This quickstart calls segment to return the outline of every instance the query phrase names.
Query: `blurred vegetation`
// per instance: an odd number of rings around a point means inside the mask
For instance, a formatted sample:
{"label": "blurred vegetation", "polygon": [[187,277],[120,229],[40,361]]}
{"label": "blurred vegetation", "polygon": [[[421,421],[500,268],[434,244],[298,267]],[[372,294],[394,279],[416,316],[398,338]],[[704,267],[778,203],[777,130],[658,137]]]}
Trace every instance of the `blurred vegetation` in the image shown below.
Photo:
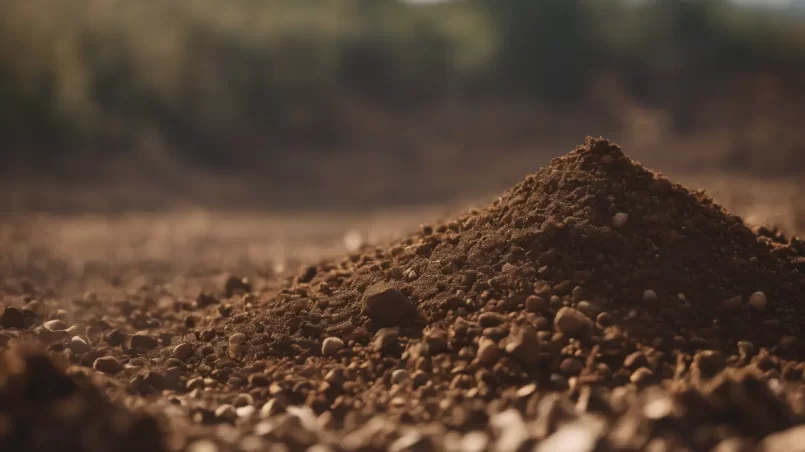
{"label": "blurred vegetation", "polygon": [[349,117],[359,108],[409,115],[448,104],[510,99],[530,102],[560,114],[598,110],[604,118],[612,106],[595,93],[600,80],[614,79],[625,96],[647,106],[670,110],[676,132],[686,133],[696,126],[697,110],[707,99],[730,96],[724,81],[751,74],[771,74],[789,92],[802,93],[805,70],[805,21],[782,13],[742,8],[724,0],[468,0],[416,6],[393,0],[188,0],[154,1],[98,0],[5,0],[0,3],[0,154],[6,165],[25,163],[64,172],[66,157],[80,155],[83,163],[163,148],[174,159],[223,168],[241,168],[253,164],[255,154],[277,156],[281,151],[308,149],[332,152],[351,143],[361,132]]}

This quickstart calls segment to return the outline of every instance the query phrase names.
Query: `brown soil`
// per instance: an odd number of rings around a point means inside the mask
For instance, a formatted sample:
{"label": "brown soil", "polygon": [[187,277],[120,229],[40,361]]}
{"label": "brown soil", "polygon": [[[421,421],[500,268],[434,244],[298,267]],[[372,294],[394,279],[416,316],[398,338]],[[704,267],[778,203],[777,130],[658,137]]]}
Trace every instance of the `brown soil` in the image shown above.
{"label": "brown soil", "polygon": [[[517,185],[485,209],[472,211],[382,247],[367,246],[345,258],[302,267],[291,276],[245,267],[251,279],[231,276],[209,286],[215,268],[188,270],[180,278],[175,268],[130,269],[123,276],[110,270],[99,272],[109,291],[71,298],[51,279],[30,276],[53,273],[59,262],[31,266],[6,280],[5,310],[0,319],[0,343],[10,351],[0,381],[0,439],[18,450],[59,450],[37,440],[39,431],[58,439],[60,425],[72,425],[61,448],[112,450],[115,442],[137,445],[134,450],[267,450],[271,445],[289,450],[541,450],[594,451],[617,450],[793,450],[805,443],[805,384],[805,348],[799,326],[805,321],[805,244],[766,228],[752,230],[700,192],[692,192],[638,165],[607,140],[591,140]],[[162,446],[130,440],[151,441],[160,437],[152,419],[130,411],[150,413],[165,423]],[[56,371],[44,357],[48,354],[71,364],[66,374]],[[47,353],[18,352],[18,344],[36,340]],[[59,384],[66,388],[41,397],[16,396]],[[93,406],[93,410],[65,409],[69,422],[55,421],[60,406]],[[102,422],[114,422],[103,439],[93,440]],[[133,271],[163,276],[140,280],[126,276]],[[191,294],[185,286],[196,279],[203,290]],[[108,402],[95,387],[103,387],[114,403]]]}

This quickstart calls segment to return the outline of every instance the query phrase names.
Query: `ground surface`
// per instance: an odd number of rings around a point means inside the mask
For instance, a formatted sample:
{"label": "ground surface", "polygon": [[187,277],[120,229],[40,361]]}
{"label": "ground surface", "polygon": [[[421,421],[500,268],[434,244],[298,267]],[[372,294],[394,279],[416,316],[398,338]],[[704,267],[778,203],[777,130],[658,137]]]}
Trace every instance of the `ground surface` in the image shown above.
{"label": "ground surface", "polygon": [[[367,343],[359,334],[327,352],[315,331],[290,341],[271,335],[272,323],[260,326],[255,315],[278,294],[287,303],[328,267],[307,274],[311,264],[355,252],[365,243],[385,244],[466,208],[465,204],[345,214],[267,213],[192,210],[177,212],[104,215],[14,214],[0,222],[0,307],[5,308],[0,343],[6,354],[0,386],[0,445],[20,450],[193,450],[359,450],[597,450],[803,450],[791,447],[805,434],[794,427],[805,419],[803,403],[781,401],[784,386],[802,381],[802,367],[789,371],[799,354],[787,356],[772,349],[767,361],[751,361],[764,375],[715,376],[723,367],[742,368],[763,351],[742,349],[722,359],[700,354],[710,346],[693,345],[684,359],[695,377],[675,376],[673,365],[662,389],[651,389],[671,360],[637,339],[603,384],[582,380],[594,358],[608,338],[601,317],[595,317],[603,339],[550,338],[550,322],[558,316],[554,305],[535,317],[523,317],[503,305],[474,312],[461,307],[438,316],[422,331],[379,330]],[[805,218],[799,218],[796,183],[715,175],[680,181],[704,189],[750,226],[774,223],[790,234],[805,230]],[[563,344],[555,372],[545,374],[511,365],[500,354],[518,355],[509,339],[528,321],[540,329],[539,341]],[[575,292],[557,302],[586,312]],[[453,324],[453,315],[467,318],[467,325]],[[32,350],[18,350],[35,339],[39,343]],[[803,393],[800,386],[791,386],[791,398]],[[543,308],[524,305],[529,314]],[[55,357],[55,368],[43,355]]]}

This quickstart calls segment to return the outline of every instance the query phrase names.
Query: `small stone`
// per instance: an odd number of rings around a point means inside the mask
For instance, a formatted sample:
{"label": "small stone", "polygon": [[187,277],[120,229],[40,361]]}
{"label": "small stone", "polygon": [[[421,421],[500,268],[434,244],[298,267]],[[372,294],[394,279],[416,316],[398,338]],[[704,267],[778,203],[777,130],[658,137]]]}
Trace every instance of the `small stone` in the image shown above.
{"label": "small stone", "polygon": [[592,330],[593,325],[592,321],[581,312],[573,308],[567,307],[563,307],[557,312],[554,322],[555,327],[562,333],[570,337],[585,337],[589,335]]}
{"label": "small stone", "polygon": [[142,350],[149,350],[155,348],[158,344],[158,340],[152,337],[145,333],[135,333],[131,338],[131,347],[135,349]]}
{"label": "small stone", "polygon": [[412,380],[415,387],[418,387],[426,384],[430,380],[430,376],[427,372],[420,370],[416,370],[412,375]]}
{"label": "small stone", "polygon": [[560,364],[560,372],[564,375],[568,377],[578,375],[584,368],[584,364],[580,361],[576,359],[572,358],[565,358]]}
{"label": "small stone", "polygon": [[256,387],[266,387],[270,385],[270,380],[267,375],[258,373],[250,374],[247,380],[248,380],[249,384]]}
{"label": "small stone", "polygon": [[276,399],[271,399],[265,404],[263,406],[260,411],[260,417],[264,419],[281,413],[285,411],[284,405]]}
{"label": "small stone", "polygon": [[237,413],[235,407],[229,404],[223,404],[218,407],[215,411],[215,417],[223,421],[234,422],[237,418]]}
{"label": "small stone", "polygon": [[712,350],[705,350],[697,353],[696,354],[691,365],[691,372],[694,379],[708,379],[717,375],[726,365],[726,360],[720,352]]}
{"label": "small stone", "polygon": [[200,377],[197,377],[192,379],[188,381],[186,385],[186,390],[191,391],[198,388],[203,388],[204,386],[204,379]]}
{"label": "small stone", "polygon": [[191,344],[187,343],[182,343],[173,348],[171,353],[171,357],[184,361],[186,359],[192,356],[194,352]]}
{"label": "small stone", "polygon": [[78,336],[73,336],[68,345],[69,349],[74,353],[79,354],[83,354],[89,352],[91,348],[87,342],[87,341],[82,338]]}
{"label": "small stone", "polygon": [[547,310],[549,306],[548,302],[543,298],[535,295],[531,295],[525,299],[525,307],[528,312],[538,313],[543,312]]}
{"label": "small stone", "polygon": [[539,358],[540,348],[540,344],[537,332],[532,328],[529,327],[521,329],[514,334],[511,341],[506,346],[506,352],[521,364],[527,366],[531,366],[536,364]]}
{"label": "small stone", "polygon": [[53,331],[51,332],[66,330],[67,326],[65,322],[59,319],[56,319],[44,322],[43,327],[49,331]]}
{"label": "small stone", "polygon": [[252,288],[247,278],[240,278],[236,276],[230,276],[227,280],[225,284],[224,290],[224,294],[226,297],[230,297],[238,293],[246,293],[251,292]]}
{"label": "small stone", "polygon": [[655,303],[658,299],[658,297],[655,291],[651,289],[650,289],[643,291],[643,295],[642,298],[644,302]]}
{"label": "small stone", "polygon": [[95,360],[93,364],[93,369],[100,372],[107,374],[114,374],[122,370],[122,365],[115,357],[109,356],[104,357],[100,357]]}
{"label": "small stone", "polygon": [[187,446],[187,452],[218,452],[219,450],[218,446],[213,442],[209,440],[204,439],[195,441]]}
{"label": "small stone", "polygon": [[86,333],[86,329],[84,326],[80,325],[74,325],[66,329],[67,333],[73,336],[84,336]]}
{"label": "small stone", "polygon": [[479,343],[478,351],[476,356],[479,362],[482,364],[491,366],[497,362],[500,354],[500,350],[496,342],[487,338],[482,338]]}
{"label": "small stone", "polygon": [[363,299],[362,306],[362,312],[371,318],[373,322],[383,326],[397,325],[407,318],[415,317],[416,313],[416,309],[414,305],[400,290],[393,286],[386,284],[376,284],[366,289]]}
{"label": "small stone", "polygon": [[0,323],[3,327],[10,328],[23,329],[27,327],[26,316],[24,312],[20,309],[11,306],[7,306],[3,312],[2,318],[0,318]]}
{"label": "small stone", "polygon": [[754,344],[748,341],[739,341],[737,344],[738,349],[740,358],[746,361],[750,359],[755,355],[756,351]]}
{"label": "small stone", "polygon": [[447,350],[447,337],[444,331],[439,329],[434,329],[425,333],[424,340],[427,347],[427,351],[429,355],[434,355],[442,353]]}
{"label": "small stone", "polygon": [[238,418],[245,419],[250,419],[254,414],[256,410],[253,405],[247,405],[236,408],[236,413]]}
{"label": "small stone", "polygon": [[230,336],[228,341],[230,345],[239,344],[245,344],[247,340],[246,334],[242,333],[235,333]]}
{"label": "small stone", "polygon": [[106,336],[106,340],[109,345],[113,346],[117,346],[123,344],[125,340],[125,334],[118,329],[114,329]]}
{"label": "small stone", "polygon": [[374,340],[372,344],[374,350],[379,352],[391,350],[397,343],[399,333],[397,329],[391,328],[385,328],[378,331],[375,336]]}
{"label": "small stone", "polygon": [[766,452],[800,452],[805,451],[805,426],[798,426],[776,433],[770,435],[763,439],[757,449]]}
{"label": "small stone", "polygon": [[723,300],[720,305],[723,310],[734,310],[740,308],[743,302],[743,296],[737,296],[727,299]]}
{"label": "small stone", "polygon": [[654,372],[647,368],[641,367],[632,373],[630,377],[630,381],[636,385],[643,386],[651,382],[654,378]]}
{"label": "small stone", "polygon": [[752,309],[758,312],[761,312],[765,311],[767,304],[767,299],[764,293],[759,291],[753,294],[749,297],[749,304]]}
{"label": "small stone", "polygon": [[243,393],[237,395],[234,399],[232,403],[236,408],[239,408],[248,405],[254,405],[254,398],[249,394]]}
{"label": "small stone", "polygon": [[479,316],[479,322],[480,326],[485,328],[497,326],[505,322],[506,318],[501,314],[496,313],[492,312],[485,312]]}
{"label": "small stone", "polygon": [[600,327],[605,328],[614,324],[614,320],[611,314],[607,312],[601,312],[596,318],[596,322]]}
{"label": "small stone", "polygon": [[391,375],[391,383],[398,385],[402,384],[408,381],[410,377],[409,372],[404,369],[398,369],[393,371]]}
{"label": "small stone", "polygon": [[333,356],[343,349],[345,345],[343,340],[337,337],[328,337],[323,341],[322,346],[322,354],[325,356]]}
{"label": "small stone", "polygon": [[629,217],[628,213],[618,212],[613,216],[612,223],[612,227],[616,229],[620,229],[624,227],[628,223]]}

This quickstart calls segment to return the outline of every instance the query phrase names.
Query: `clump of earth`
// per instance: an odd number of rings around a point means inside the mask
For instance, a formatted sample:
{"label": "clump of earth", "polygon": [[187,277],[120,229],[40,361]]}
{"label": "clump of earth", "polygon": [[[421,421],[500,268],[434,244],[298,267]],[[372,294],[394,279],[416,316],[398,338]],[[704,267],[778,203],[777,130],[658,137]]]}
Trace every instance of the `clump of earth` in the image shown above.
{"label": "clump of earth", "polygon": [[[752,230],[701,192],[693,192],[634,162],[608,140],[588,138],[586,143],[527,178],[488,206],[435,225],[423,225],[417,233],[382,246],[367,246],[341,259],[311,264],[276,284],[276,290],[259,290],[243,278],[231,276],[216,291],[203,293],[193,300],[167,299],[157,286],[121,300],[40,301],[35,288],[18,306],[7,305],[0,319],[2,344],[13,351],[23,342],[38,342],[49,354],[107,382],[108,406],[128,417],[152,413],[167,426],[161,446],[169,450],[362,450],[582,451],[645,450],[785,451],[802,449],[805,439],[805,347],[800,330],[805,318],[805,244],[767,228]],[[41,403],[21,414],[0,389],[0,418],[9,419],[0,439],[24,429],[56,429]],[[40,381],[31,376],[25,384],[36,388]]]}

